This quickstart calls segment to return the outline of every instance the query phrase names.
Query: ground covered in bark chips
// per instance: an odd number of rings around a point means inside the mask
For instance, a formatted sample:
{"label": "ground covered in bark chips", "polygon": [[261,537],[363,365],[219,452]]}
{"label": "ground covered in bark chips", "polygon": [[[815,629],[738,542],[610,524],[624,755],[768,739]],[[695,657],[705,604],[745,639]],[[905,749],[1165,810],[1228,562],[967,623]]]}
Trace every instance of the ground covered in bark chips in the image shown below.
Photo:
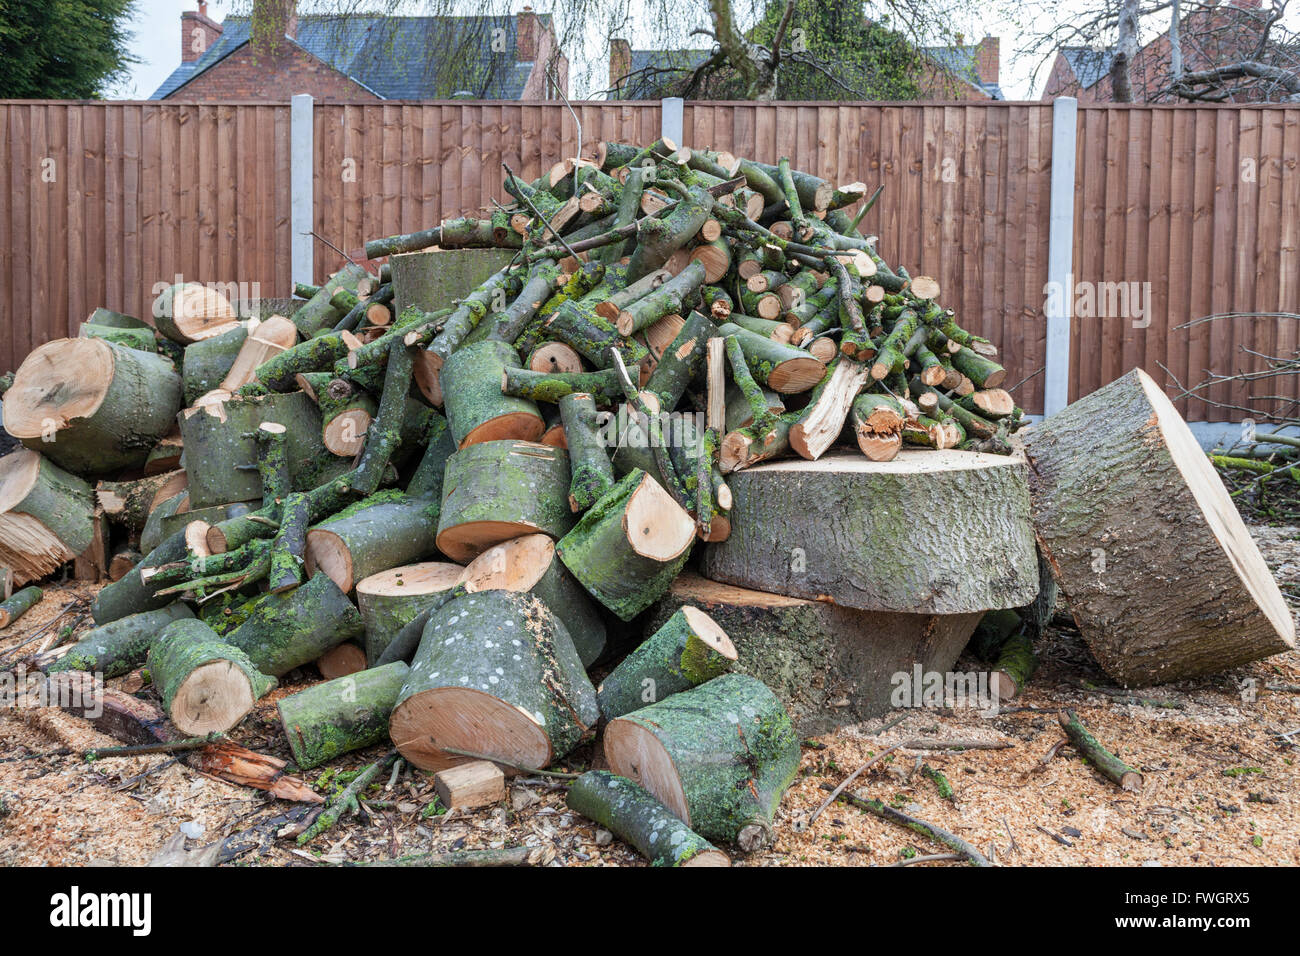
{"label": "ground covered in bark chips", "polygon": [[[807,827],[802,824],[844,778],[891,745],[924,740],[928,749],[899,748],[866,771],[845,791],[879,799],[964,838],[1003,865],[1300,865],[1300,653],[1293,652],[1216,677],[1130,692],[1114,687],[1071,627],[1052,627],[1039,645],[1040,668],[1021,697],[995,718],[964,708],[910,710],[805,742],[801,770],[777,817],[778,840],[771,851],[735,861],[745,865],[965,865],[954,861],[922,859],[946,853],[946,848],[838,801]],[[165,754],[85,762],[73,753],[117,743],[75,717],[48,708],[0,710],[0,865],[141,865],[146,863],[317,866],[434,851],[529,846],[535,865],[645,865],[639,855],[565,806],[562,781],[515,777],[505,803],[469,813],[446,811],[438,804],[431,776],[406,767],[392,780],[385,774],[368,793],[365,816],[348,818],[303,849],[289,836],[316,807],[272,799],[264,793],[203,776]],[[1097,774],[1066,747],[1044,762],[1062,736],[1056,713],[1073,707],[1098,738],[1146,777],[1141,793],[1126,793]],[[14,648],[57,617],[31,648],[66,626],[88,627],[90,587],[48,586],[44,602],[0,636],[0,668]],[[238,744],[289,760],[274,702],[318,678],[307,670],[289,675],[230,736]],[[1300,528],[1253,528],[1262,551],[1287,593],[1300,592]],[[383,750],[374,748],[302,775],[326,797]],[[587,745],[554,770],[581,770],[601,765],[598,749]],[[1010,745],[1000,749],[929,750],[943,741]],[[953,800],[944,800],[926,767],[940,771],[951,784]],[[958,670],[979,670],[978,662],[963,657]]]}

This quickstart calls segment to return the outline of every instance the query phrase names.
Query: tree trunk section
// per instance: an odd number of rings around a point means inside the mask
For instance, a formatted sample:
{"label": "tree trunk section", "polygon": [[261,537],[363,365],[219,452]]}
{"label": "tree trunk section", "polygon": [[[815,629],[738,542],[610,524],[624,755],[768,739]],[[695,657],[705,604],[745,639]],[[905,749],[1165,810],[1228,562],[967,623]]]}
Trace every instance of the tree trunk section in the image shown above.
{"label": "tree trunk section", "polygon": [[307,570],[310,575],[319,569],[332,578],[343,592],[351,592],[357,581],[379,572],[417,561],[434,553],[436,549],[435,532],[438,515],[438,505],[425,498],[413,498],[393,490],[378,493],[353,505],[312,528],[307,534]]}
{"label": "tree trunk section", "polygon": [[390,714],[408,675],[408,666],[401,661],[344,677],[319,683],[279,701],[277,707],[286,738],[295,762],[300,769],[307,770],[329,762],[344,754],[380,743],[388,739]]}
{"label": "tree trunk section", "polygon": [[448,357],[441,373],[445,411],[454,441],[459,449],[482,442],[502,440],[536,441],[544,430],[544,421],[534,401],[503,394],[501,385],[506,369],[521,369],[517,351],[508,343],[489,340],[465,346]]}
{"label": "tree trunk section", "polygon": [[224,642],[206,625],[194,619],[181,619],[168,624],[149,651],[148,666],[163,703],[172,721],[181,732],[193,736],[226,732],[238,724],[260,698],[276,686],[277,680],[260,672],[241,650]]}
{"label": "tree trunk section", "polygon": [[707,548],[703,573],[714,580],[773,593],[830,601],[850,608],[907,613],[958,614],[1024,605],[1038,594],[1038,579],[1025,462],[1014,458],[956,451],[904,451],[891,461],[874,462],[854,453],[832,454],[816,462],[794,460],[772,463],[733,473],[728,480],[734,497],[731,538]]}
{"label": "tree trunk section", "polygon": [[175,602],[163,608],[131,615],[94,628],[84,634],[71,650],[46,668],[47,673],[75,670],[101,673],[105,680],[121,676],[143,665],[156,638],[172,621],[195,617],[188,606],[180,602]]}
{"label": "tree trunk section", "polygon": [[225,641],[243,651],[261,672],[279,677],[298,667],[311,663],[332,648],[346,641],[361,637],[363,625],[360,614],[340,589],[325,574],[316,574],[299,587],[279,594],[266,593],[254,599],[238,611],[244,618],[241,624],[223,637]]}
{"label": "tree trunk section", "polygon": [[1026,440],[1037,537],[1083,636],[1101,667],[1125,686],[1150,685],[1214,674],[1296,647],[1293,616],[1227,492],[1187,426],[1158,385],[1144,372],[1136,369],[1032,428]]}
{"label": "tree trunk section", "polygon": [[356,584],[356,599],[364,627],[364,646],[368,666],[373,666],[402,629],[445,594],[461,582],[466,569],[454,563],[427,562],[397,567],[372,574]]}
{"label": "tree trunk section", "polygon": [[12,569],[14,583],[20,585],[43,578],[84,552],[91,544],[95,534],[94,499],[89,485],[36,452],[25,448],[19,448],[0,459],[0,566]]}

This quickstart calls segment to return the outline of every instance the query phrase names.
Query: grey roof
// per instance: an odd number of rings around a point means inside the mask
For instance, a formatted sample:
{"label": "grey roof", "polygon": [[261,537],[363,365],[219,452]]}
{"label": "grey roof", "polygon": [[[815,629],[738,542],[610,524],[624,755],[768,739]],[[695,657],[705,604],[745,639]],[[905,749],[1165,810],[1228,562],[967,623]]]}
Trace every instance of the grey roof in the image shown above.
{"label": "grey roof", "polygon": [[938,65],[956,77],[965,81],[983,91],[993,99],[1002,101],[1005,97],[998,82],[986,82],[981,79],[978,72],[979,54],[979,46],[951,46],[923,47],[923,52]]}
{"label": "grey roof", "polygon": [[664,86],[686,78],[689,73],[711,56],[712,51],[707,49],[642,50],[630,50],[629,71],[624,77],[618,78],[621,88],[617,94],[620,99],[658,98]]}
{"label": "grey roof", "polygon": [[1083,46],[1061,47],[1060,53],[1066,60],[1082,88],[1090,88],[1110,72],[1113,57],[1113,49],[1099,49]]}
{"label": "grey roof", "polygon": [[[384,99],[445,99],[463,91],[482,99],[519,99],[534,64],[517,60],[516,19],[512,16],[458,17],[395,17],[376,15],[300,16],[297,33],[290,41]],[[230,16],[223,21],[221,37],[197,60],[181,64],[153,94],[151,99],[166,98],[249,42],[249,18]],[[493,37],[504,40],[502,51],[493,52]],[[542,14],[539,19],[545,27],[550,18]]]}

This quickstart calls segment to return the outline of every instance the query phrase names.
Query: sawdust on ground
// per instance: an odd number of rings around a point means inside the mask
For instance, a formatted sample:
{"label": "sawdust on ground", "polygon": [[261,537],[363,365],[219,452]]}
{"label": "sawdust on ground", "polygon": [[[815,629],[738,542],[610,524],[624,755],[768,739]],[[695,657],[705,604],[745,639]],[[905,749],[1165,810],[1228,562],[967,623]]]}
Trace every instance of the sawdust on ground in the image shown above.
{"label": "sawdust on ground", "polygon": [[[1005,865],[1300,865],[1300,653],[1292,652],[1215,677],[1129,692],[1119,690],[1099,669],[1076,632],[1052,628],[1039,645],[1040,670],[1008,711],[990,718],[966,707],[909,711],[806,741],[801,769],[777,816],[777,840],[771,850],[737,862],[760,866],[889,865],[946,852],[946,848],[839,801],[827,807],[809,828],[802,824],[844,778],[892,744],[918,739],[1010,742],[1005,750],[897,750],[854,780],[848,792],[876,798],[958,835]],[[565,807],[562,784],[544,778],[514,778],[506,803],[474,812],[445,812],[437,805],[431,776],[408,768],[372,792],[365,816],[346,820],[303,849],[278,833],[293,805],[196,773],[165,754],[86,762],[73,755],[40,755],[114,744],[79,718],[47,708],[0,710],[0,796],[10,811],[0,818],[0,865],[142,865],[182,834],[190,852],[222,842],[228,865],[305,865],[390,858],[406,854],[525,845],[540,848],[535,860],[548,865],[644,865],[637,853]],[[1056,714],[1073,707],[1097,737],[1145,776],[1140,793],[1123,792],[1066,748],[1043,762],[1061,736]],[[90,621],[77,619],[92,588],[63,584],[48,588],[45,600],[0,637],[0,668],[16,646],[47,625],[46,631],[11,662],[74,621],[82,631]],[[290,675],[231,736],[239,744],[289,760],[274,702],[319,678],[308,669]],[[1252,528],[1283,587],[1300,589],[1300,528]],[[328,795],[339,772],[358,769],[385,751],[378,747],[303,775]],[[597,746],[581,748],[560,769],[580,770],[601,764]],[[951,783],[955,799],[943,800],[922,765],[941,771]],[[979,670],[976,661],[962,659],[957,670]],[[931,860],[925,866],[963,865]]]}

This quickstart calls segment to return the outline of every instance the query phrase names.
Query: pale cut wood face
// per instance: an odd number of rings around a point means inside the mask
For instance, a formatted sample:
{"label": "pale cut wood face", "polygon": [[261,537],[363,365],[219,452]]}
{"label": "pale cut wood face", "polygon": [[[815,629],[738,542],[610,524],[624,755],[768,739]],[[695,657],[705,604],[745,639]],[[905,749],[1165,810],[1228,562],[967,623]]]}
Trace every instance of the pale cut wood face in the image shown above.
{"label": "pale cut wood face", "polygon": [[694,634],[716,652],[729,660],[734,661],[738,659],[738,653],[732,642],[723,629],[706,613],[697,607],[683,606],[682,611]]}
{"label": "pale cut wood face", "polygon": [[250,710],[255,702],[247,678],[238,668],[226,661],[212,661],[201,666],[188,676],[175,694],[171,710],[172,722],[186,734],[195,736],[230,729]]}
{"label": "pale cut wood face", "polygon": [[356,588],[358,595],[380,595],[389,596],[431,594],[441,593],[460,583],[467,569],[460,565],[447,562],[425,562],[395,568],[375,573],[357,583]]}
{"label": "pale cut wood face", "polygon": [[25,439],[41,437],[49,428],[60,429],[73,419],[90,417],[100,408],[112,381],[115,366],[112,348],[103,340],[90,338],[53,340],[37,348],[23,361],[15,375],[13,384],[4,396],[4,427],[14,438]]}
{"label": "pale cut wood face", "polygon": [[604,751],[607,762],[614,772],[638,783],[652,794],[687,825],[691,825],[688,802],[678,773],[667,751],[655,735],[638,723],[620,718],[611,722],[604,733]]}
{"label": "pale cut wood face", "polygon": [[694,521],[653,478],[647,475],[630,497],[624,515],[624,531],[632,548],[637,554],[655,561],[666,562],[679,556],[692,541],[695,533]]}
{"label": "pale cut wood face", "polygon": [[473,759],[445,752],[447,747],[489,755],[520,767],[546,767],[552,755],[550,742],[535,718],[519,708],[480,690],[461,687],[443,687],[423,691],[402,702],[390,717],[390,737],[405,757],[422,770],[439,770]]}
{"label": "pale cut wood face", "polygon": [[497,589],[521,592],[529,591],[538,583],[549,568],[554,558],[555,546],[552,538],[543,534],[532,534],[498,544],[479,555],[465,570],[463,582],[469,592]]}

